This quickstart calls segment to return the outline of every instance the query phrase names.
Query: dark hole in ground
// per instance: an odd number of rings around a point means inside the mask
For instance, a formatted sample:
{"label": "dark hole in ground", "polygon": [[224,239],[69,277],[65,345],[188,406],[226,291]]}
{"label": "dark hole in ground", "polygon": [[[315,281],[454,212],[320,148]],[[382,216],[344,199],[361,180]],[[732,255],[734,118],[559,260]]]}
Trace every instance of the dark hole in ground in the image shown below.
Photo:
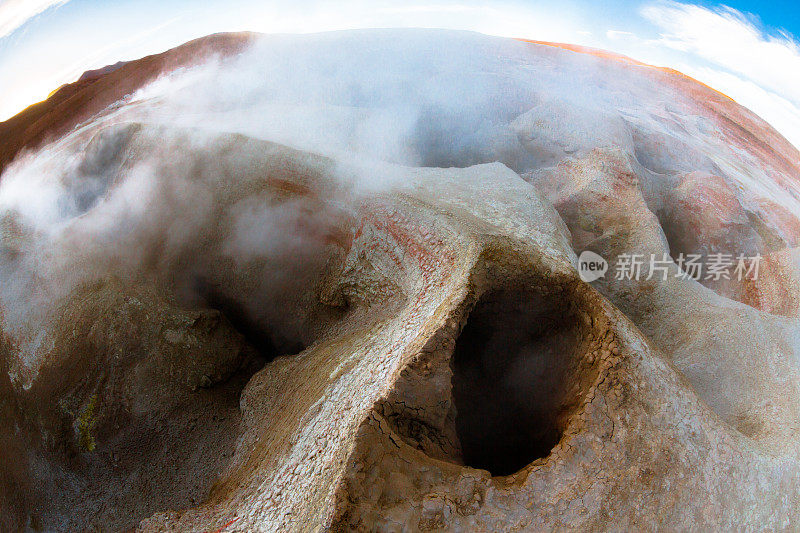
{"label": "dark hole in ground", "polygon": [[531,291],[502,290],[489,293],[480,298],[456,343],[453,358],[453,396],[457,411],[456,426],[465,465],[488,470],[494,475],[512,474],[539,458],[547,456],[560,439],[568,401],[569,380],[574,378],[576,356],[579,350],[580,329],[574,312],[562,296],[547,296]]}
{"label": "dark hole in ground", "polygon": [[202,304],[209,308],[218,310],[257,352],[258,363],[262,366],[279,356],[299,353],[307,347],[298,341],[285,341],[281,343],[276,342],[272,333],[250,315],[244,305],[235,299],[230,297],[203,280],[198,280],[197,285]]}

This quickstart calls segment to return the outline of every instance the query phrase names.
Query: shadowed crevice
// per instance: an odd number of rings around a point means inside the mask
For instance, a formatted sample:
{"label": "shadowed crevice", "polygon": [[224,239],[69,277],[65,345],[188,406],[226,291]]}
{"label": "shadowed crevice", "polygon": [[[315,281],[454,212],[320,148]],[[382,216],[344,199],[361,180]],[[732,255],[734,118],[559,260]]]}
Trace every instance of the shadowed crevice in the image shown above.
{"label": "shadowed crevice", "polygon": [[453,373],[453,397],[457,411],[456,429],[462,450],[464,464],[488,470],[494,475],[512,474],[539,458],[546,457],[561,438],[566,411],[568,382],[574,378],[573,364],[580,342],[580,327],[570,304],[559,298],[529,291],[500,290],[487,293],[478,301],[456,342],[452,361]]}

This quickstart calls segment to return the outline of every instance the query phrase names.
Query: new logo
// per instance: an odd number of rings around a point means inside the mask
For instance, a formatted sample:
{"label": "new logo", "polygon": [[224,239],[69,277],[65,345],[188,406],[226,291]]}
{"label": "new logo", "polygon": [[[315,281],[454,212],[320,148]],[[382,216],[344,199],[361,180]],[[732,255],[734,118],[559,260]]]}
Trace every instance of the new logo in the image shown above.
{"label": "new logo", "polygon": [[581,253],[578,259],[578,265],[579,277],[585,282],[592,282],[604,276],[608,269],[608,263],[603,257],[591,251],[586,250]]}

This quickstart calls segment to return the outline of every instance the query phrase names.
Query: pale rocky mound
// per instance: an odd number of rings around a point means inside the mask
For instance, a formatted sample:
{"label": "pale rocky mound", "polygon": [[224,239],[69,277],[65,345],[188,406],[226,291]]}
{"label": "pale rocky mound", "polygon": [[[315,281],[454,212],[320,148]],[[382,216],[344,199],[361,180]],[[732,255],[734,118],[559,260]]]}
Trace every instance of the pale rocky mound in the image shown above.
{"label": "pale rocky mound", "polygon": [[[118,102],[35,153],[20,153],[0,178],[0,308],[2,315],[0,530],[216,531],[791,530],[800,516],[800,153],[750,111],[686,77],[597,52],[444,31],[387,30],[262,39],[240,56],[174,74]],[[685,279],[676,261],[681,254],[719,254],[764,256],[758,279]],[[615,270],[623,253],[664,256],[666,277],[644,265],[639,279],[617,279]],[[578,276],[578,254],[588,249],[610,260],[608,274],[588,284]]]}

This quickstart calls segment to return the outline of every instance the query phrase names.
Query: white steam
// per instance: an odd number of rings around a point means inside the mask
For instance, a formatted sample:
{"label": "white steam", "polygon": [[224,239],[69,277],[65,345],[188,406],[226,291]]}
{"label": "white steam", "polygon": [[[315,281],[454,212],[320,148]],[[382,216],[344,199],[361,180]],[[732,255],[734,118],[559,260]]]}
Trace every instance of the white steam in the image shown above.
{"label": "white steam", "polygon": [[[742,165],[701,118],[690,116],[679,95],[626,67],[572,52],[461,32],[409,30],[383,30],[263,38],[239,56],[168,74],[105,111],[64,138],[11,164],[0,179],[0,305],[4,329],[17,344],[22,356],[11,366],[17,381],[28,385],[46,354],[49,340],[46,325],[53,322],[56,305],[84,283],[112,276],[130,283],[159,282],[186,304],[225,307],[281,348],[308,343],[313,320],[306,315],[328,312],[312,296],[314,284],[350,230],[349,224],[363,198],[390,189],[403,171],[383,172],[385,162],[411,166],[463,166],[498,161],[523,174],[602,145],[615,145],[636,158],[635,133],[656,131],[667,139],[688,139],[707,153],[730,153],[730,170]],[[688,156],[666,143],[662,160],[689,161]],[[672,168],[674,172],[693,170],[719,171],[722,162],[705,158],[708,168]],[[765,177],[731,171],[731,179],[766,181]],[[277,143],[332,159],[286,150],[261,141]]]}

